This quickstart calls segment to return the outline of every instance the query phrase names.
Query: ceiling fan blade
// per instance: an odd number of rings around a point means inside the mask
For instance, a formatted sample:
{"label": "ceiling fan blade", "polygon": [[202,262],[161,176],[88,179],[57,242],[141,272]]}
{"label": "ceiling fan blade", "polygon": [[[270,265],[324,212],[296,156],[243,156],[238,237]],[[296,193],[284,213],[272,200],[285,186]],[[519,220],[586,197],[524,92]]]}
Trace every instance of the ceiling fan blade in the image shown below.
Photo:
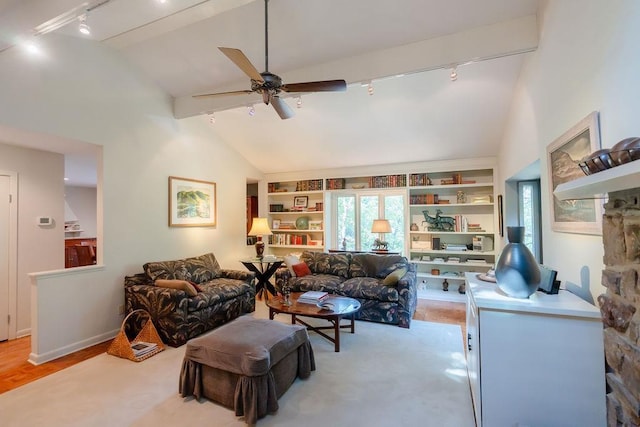
{"label": "ceiling fan blade", "polygon": [[274,108],[282,120],[290,118],[294,116],[294,112],[290,108],[286,102],[280,98],[276,96],[271,96],[271,103]]}
{"label": "ceiling fan blade", "polygon": [[204,94],[196,95],[191,96],[195,98],[210,97],[224,96],[241,95],[248,95],[253,93],[253,91],[249,90],[240,90],[238,91],[223,92],[217,93]]}
{"label": "ceiling fan blade", "polygon": [[264,82],[263,78],[257,70],[241,50],[233,48],[219,47],[219,50],[223,53],[233,62],[247,75],[253,80],[260,82]]}
{"label": "ceiling fan blade", "polygon": [[346,84],[345,80],[330,80],[324,81],[309,82],[286,84],[282,86],[282,90],[288,92],[313,92],[336,91],[346,91]]}

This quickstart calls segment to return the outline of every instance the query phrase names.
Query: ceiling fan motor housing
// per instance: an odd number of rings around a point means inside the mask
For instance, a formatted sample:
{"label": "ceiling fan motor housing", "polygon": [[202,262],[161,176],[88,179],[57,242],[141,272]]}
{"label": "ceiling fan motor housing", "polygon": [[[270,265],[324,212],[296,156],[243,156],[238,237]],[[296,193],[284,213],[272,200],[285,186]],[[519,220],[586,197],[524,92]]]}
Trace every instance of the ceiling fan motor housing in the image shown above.
{"label": "ceiling fan motor housing", "polygon": [[251,81],[251,89],[259,93],[266,91],[272,94],[276,94],[281,91],[282,83],[282,79],[278,76],[269,72],[264,72],[260,74],[265,82],[261,82],[254,80]]}

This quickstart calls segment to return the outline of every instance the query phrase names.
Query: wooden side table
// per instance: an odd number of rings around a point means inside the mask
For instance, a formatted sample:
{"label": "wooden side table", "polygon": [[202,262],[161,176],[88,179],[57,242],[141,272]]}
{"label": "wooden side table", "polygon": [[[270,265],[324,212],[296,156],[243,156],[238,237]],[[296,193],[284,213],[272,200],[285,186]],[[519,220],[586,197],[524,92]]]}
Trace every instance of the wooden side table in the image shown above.
{"label": "wooden side table", "polygon": [[264,259],[252,258],[254,259],[242,260],[240,261],[248,270],[255,273],[257,278],[256,291],[256,297],[261,298],[264,292],[265,299],[269,300],[269,293],[276,295],[276,290],[273,284],[271,284],[270,279],[278,268],[283,264],[284,260],[280,258],[264,260]]}

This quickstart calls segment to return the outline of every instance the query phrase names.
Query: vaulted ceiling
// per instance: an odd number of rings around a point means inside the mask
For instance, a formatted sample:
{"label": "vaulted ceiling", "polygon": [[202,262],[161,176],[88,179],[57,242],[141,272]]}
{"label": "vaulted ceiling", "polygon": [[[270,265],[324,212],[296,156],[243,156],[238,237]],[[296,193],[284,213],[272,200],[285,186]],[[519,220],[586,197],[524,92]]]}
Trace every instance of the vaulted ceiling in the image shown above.
{"label": "vaulted ceiling", "polygon": [[[346,92],[302,94],[300,109],[296,94],[284,99],[295,112],[295,117],[284,121],[255,94],[212,98],[192,98],[195,94],[250,89],[250,80],[217,47],[240,48],[259,71],[265,70],[264,0],[0,0],[0,51],[17,44],[22,36],[54,18],[74,17],[55,31],[78,37],[85,37],[109,45],[174,98],[174,115],[179,119],[196,116],[209,122],[213,113],[212,129],[264,173],[496,155],[515,86],[524,60],[537,47],[538,35],[536,20],[540,0],[269,0],[269,70],[283,78],[286,83],[344,78],[348,85]],[[77,18],[87,10],[91,36],[79,35]],[[457,66],[458,80],[451,81],[450,72]],[[255,115],[248,115],[249,106],[254,106]]]}

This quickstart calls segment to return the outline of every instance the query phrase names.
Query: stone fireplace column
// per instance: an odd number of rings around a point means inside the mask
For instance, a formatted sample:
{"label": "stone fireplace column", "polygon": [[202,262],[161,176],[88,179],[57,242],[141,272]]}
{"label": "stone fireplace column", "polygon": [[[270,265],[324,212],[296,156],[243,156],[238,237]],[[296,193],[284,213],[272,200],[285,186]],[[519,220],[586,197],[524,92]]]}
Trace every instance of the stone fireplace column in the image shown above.
{"label": "stone fireplace column", "polygon": [[607,288],[606,293],[598,297],[604,325],[604,343],[606,363],[607,401],[607,421],[609,427],[621,426],[628,427],[640,427],[640,286],[639,278],[640,264],[640,188],[609,193],[609,200],[605,207],[603,223],[604,264],[605,268],[602,274],[602,284]]}

